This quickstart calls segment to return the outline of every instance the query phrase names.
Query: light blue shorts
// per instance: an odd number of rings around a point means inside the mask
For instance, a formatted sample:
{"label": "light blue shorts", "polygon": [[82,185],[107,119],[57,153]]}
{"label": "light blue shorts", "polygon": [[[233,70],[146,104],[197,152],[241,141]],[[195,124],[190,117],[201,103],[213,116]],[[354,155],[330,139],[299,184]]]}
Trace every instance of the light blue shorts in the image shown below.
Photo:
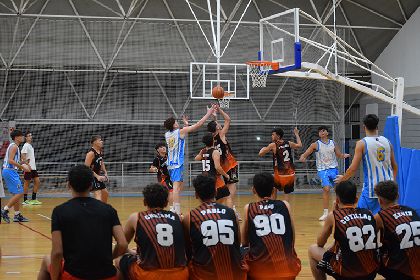
{"label": "light blue shorts", "polygon": [[12,169],[3,169],[2,172],[2,176],[8,189],[10,193],[14,194],[19,194],[23,193],[23,188],[19,175],[17,171]]}
{"label": "light blue shorts", "polygon": [[172,169],[168,169],[171,181],[174,183],[175,182],[183,182],[183,177],[184,165],[182,165],[178,168]]}
{"label": "light blue shorts", "polygon": [[358,201],[358,203],[357,207],[359,208],[363,208],[367,209],[371,211],[373,215],[375,215],[380,211],[380,207],[379,202],[377,198],[370,198],[368,188],[364,186],[362,192]]}
{"label": "light blue shorts", "polygon": [[335,185],[334,180],[339,173],[337,168],[332,168],[330,169],[329,169],[318,171],[318,175],[320,178],[322,187],[331,187]]}

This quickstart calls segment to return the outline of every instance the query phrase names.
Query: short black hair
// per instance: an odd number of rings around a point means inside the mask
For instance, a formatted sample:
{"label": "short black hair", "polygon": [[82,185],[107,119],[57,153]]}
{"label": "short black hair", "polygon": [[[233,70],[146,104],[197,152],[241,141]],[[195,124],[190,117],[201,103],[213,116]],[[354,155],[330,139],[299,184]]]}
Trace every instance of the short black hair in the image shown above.
{"label": "short black hair", "polygon": [[32,133],[30,131],[26,131],[24,135],[26,137],[30,134]]}
{"label": "short black hair", "polygon": [[164,142],[159,142],[159,143],[155,145],[155,150],[157,150],[161,147],[166,147],[166,143]]}
{"label": "short black hair", "polygon": [[90,190],[94,178],[92,170],[88,167],[84,165],[77,165],[72,167],[71,167],[69,171],[68,172],[68,181],[72,189],[76,192],[81,193]]}
{"label": "short black hair", "polygon": [[10,133],[10,137],[12,138],[13,141],[16,137],[23,136],[24,136],[23,132],[20,130],[16,129],[14,130]]}
{"label": "short black hair", "polygon": [[205,147],[209,147],[213,146],[214,142],[213,135],[211,133],[207,133],[209,134],[204,135],[202,139],[202,142],[207,146]]}
{"label": "short black hair", "polygon": [[351,181],[343,181],[336,185],[335,190],[335,192],[337,196],[343,204],[355,204],[357,199],[357,186]]}
{"label": "short black hair", "polygon": [[365,116],[363,120],[363,123],[368,130],[371,131],[376,130],[378,127],[379,119],[377,115],[373,114],[369,114]]}
{"label": "short black hair", "polygon": [[284,134],[284,131],[280,128],[275,128],[271,131],[277,134],[280,138],[283,138]]}
{"label": "short black hair", "polygon": [[172,131],[173,131],[174,126],[175,122],[176,121],[174,117],[171,117],[167,119],[164,122],[164,126],[167,130]]}
{"label": "short black hair", "polygon": [[103,138],[99,135],[95,135],[91,137],[90,143],[93,144],[96,140],[101,139]]}
{"label": "short black hair", "polygon": [[374,189],[377,196],[385,199],[389,201],[389,202],[393,202],[397,200],[398,196],[398,184],[391,180],[386,180],[388,181],[382,181],[375,185]]}
{"label": "short black hair", "polygon": [[143,191],[144,200],[147,207],[152,208],[164,208],[167,206],[168,202],[168,197],[169,193],[167,189],[163,186],[162,185],[157,183],[153,183],[146,186]]}
{"label": "short black hair", "polygon": [[214,121],[210,121],[207,126],[207,130],[212,133],[216,132],[217,126],[217,122],[213,120]]}
{"label": "short black hair", "polygon": [[329,131],[327,126],[326,126],[322,125],[324,126],[319,126],[318,128],[318,132],[322,130],[326,130],[328,132]]}
{"label": "short black hair", "polygon": [[253,186],[255,190],[255,191],[260,198],[267,197],[271,196],[274,186],[274,178],[272,174],[267,172],[262,172],[264,173],[259,173],[254,176],[253,179]]}
{"label": "short black hair", "polygon": [[202,175],[198,175],[193,181],[193,185],[196,194],[202,201],[214,199],[216,194],[215,180],[213,177],[209,176]]}

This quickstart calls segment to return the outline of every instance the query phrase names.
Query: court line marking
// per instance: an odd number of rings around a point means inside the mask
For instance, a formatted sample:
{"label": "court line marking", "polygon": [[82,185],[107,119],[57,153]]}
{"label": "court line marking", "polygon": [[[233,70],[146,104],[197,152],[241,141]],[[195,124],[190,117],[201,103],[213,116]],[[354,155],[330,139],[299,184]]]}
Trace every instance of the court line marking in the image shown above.
{"label": "court line marking", "polygon": [[8,255],[2,256],[2,259],[13,259],[30,258],[41,258],[45,255],[41,254],[35,254],[33,255]]}
{"label": "court line marking", "polygon": [[37,214],[37,215],[49,220],[51,220],[51,218],[47,216],[41,214]]}
{"label": "court line marking", "polygon": [[39,234],[44,237],[50,240],[52,240],[52,238],[42,233],[41,232],[34,229],[28,226],[23,224],[24,223],[19,222],[20,225],[34,232]]}
{"label": "court line marking", "polygon": [[6,272],[6,274],[19,274],[22,272]]}

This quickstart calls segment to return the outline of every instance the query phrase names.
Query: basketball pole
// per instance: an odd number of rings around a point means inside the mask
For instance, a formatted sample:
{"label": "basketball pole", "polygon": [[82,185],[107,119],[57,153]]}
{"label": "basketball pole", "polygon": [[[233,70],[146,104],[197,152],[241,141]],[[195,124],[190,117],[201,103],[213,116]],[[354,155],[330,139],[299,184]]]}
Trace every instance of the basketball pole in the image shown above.
{"label": "basketball pole", "polygon": [[221,39],[220,32],[220,13],[221,9],[220,4],[220,0],[217,0],[217,5],[216,10],[217,16],[216,25],[216,52],[217,70],[217,83],[219,87],[220,85],[220,43]]}

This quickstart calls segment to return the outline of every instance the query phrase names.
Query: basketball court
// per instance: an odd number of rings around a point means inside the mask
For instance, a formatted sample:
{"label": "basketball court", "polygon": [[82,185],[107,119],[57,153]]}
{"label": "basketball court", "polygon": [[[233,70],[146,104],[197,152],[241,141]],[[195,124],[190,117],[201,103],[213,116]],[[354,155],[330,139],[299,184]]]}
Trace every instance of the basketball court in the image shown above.
{"label": "basketball court", "polygon": [[[103,0],[38,0],[10,1],[0,0],[0,118],[2,147],[0,153],[2,161],[10,142],[9,132],[15,128],[32,133],[41,184],[39,194],[42,205],[21,207],[22,212],[31,222],[25,223],[0,224],[0,279],[35,279],[43,257],[51,251],[51,211],[69,198],[66,177],[69,167],[83,163],[92,135],[102,135],[104,142],[104,156],[110,180],[106,185],[111,195],[109,202],[118,212],[121,223],[125,223],[130,213],[144,209],[141,192],[146,185],[156,181],[156,175],[148,171],[155,155],[155,145],[164,140],[163,121],[172,116],[179,122],[186,115],[192,124],[198,121],[214,102],[230,116],[231,124],[227,137],[237,160],[239,177],[238,192],[234,198],[236,207],[242,216],[244,205],[256,199],[251,192],[252,178],[257,172],[273,172],[272,156],[258,157],[259,150],[270,143],[273,128],[282,127],[285,139],[294,141],[294,127],[298,128],[303,147],[291,155],[296,167],[295,191],[290,200],[295,227],[297,253],[302,263],[302,270],[296,279],[312,279],[307,252],[309,246],[315,242],[323,224],[317,220],[322,210],[322,191],[314,156],[301,163],[298,159],[309,146],[318,139],[318,126],[327,126],[330,137],[342,152],[353,154],[357,140],[364,137],[361,121],[364,115],[375,112],[380,118],[379,133],[383,134],[387,116],[398,116],[397,126],[386,126],[387,134],[395,135],[397,143],[419,149],[420,91],[414,94],[413,88],[420,88],[400,67],[391,67],[382,61],[402,32],[418,22],[420,4],[413,0],[383,0],[377,1],[343,0],[296,1],[280,0]],[[193,160],[203,146],[201,140],[206,131],[205,125],[185,139],[184,188],[181,198],[182,213],[186,213],[198,204],[193,194],[192,179],[202,172],[201,163]],[[415,197],[410,186],[415,181],[405,180],[406,198]],[[338,161],[340,174],[344,173],[352,160]],[[401,156],[399,162],[407,174],[411,161]],[[353,179],[361,190],[363,179],[361,170]],[[335,200],[331,194],[330,207]]]}

